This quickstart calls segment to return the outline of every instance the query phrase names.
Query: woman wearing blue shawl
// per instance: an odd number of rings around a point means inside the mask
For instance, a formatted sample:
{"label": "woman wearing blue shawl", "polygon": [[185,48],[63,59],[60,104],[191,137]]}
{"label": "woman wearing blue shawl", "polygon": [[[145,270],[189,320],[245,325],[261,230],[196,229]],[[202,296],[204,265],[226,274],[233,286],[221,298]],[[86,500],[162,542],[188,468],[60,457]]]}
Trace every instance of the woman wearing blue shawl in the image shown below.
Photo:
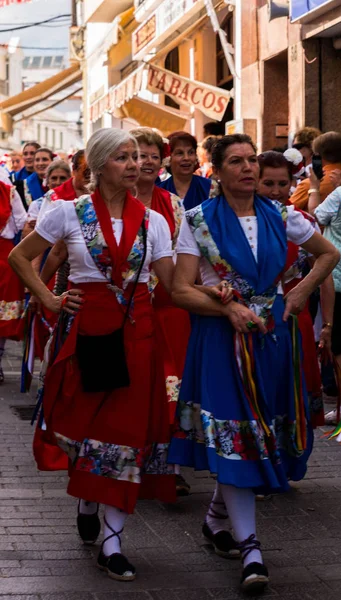
{"label": "woman wearing blue shawl", "polygon": [[[172,297],[179,306],[199,315],[193,324],[178,405],[177,424],[169,455],[169,462],[208,470],[217,475],[217,485],[203,528],[203,533],[213,544],[218,554],[231,558],[241,555],[243,560],[242,588],[249,592],[261,591],[268,583],[268,572],[264,565],[256,532],[255,511],[255,493],[288,490],[288,479],[298,480],[304,477],[308,458],[312,449],[312,437],[306,391],[302,373],[299,341],[296,315],[302,310],[308,297],[332,270],[339,259],[339,252],[314,230],[310,222],[294,209],[255,195],[259,174],[256,148],[249,136],[238,134],[219,139],[213,150],[213,167],[221,187],[220,195],[187,212],[181,228],[177,249],[178,256]],[[304,248],[317,258],[310,274],[283,299],[281,276],[286,263],[287,239]],[[194,287],[199,268],[203,286],[233,289],[233,299],[226,304],[203,293]],[[235,538],[220,523],[228,514]]]}
{"label": "woman wearing blue shawl", "polygon": [[47,169],[55,157],[53,153],[49,148],[40,148],[35,152],[34,159],[34,172],[25,179],[18,181],[16,185],[18,191],[21,197],[27,211],[27,209],[31,202],[40,198],[49,190],[44,184]]}
{"label": "woman wearing blue shawl", "polygon": [[200,204],[208,198],[215,197],[219,191],[216,181],[193,174],[197,167],[197,139],[188,133],[182,131],[171,134],[169,137],[170,153],[170,166],[172,174],[170,178],[158,184],[162,188],[180,197],[183,200],[186,211]]}

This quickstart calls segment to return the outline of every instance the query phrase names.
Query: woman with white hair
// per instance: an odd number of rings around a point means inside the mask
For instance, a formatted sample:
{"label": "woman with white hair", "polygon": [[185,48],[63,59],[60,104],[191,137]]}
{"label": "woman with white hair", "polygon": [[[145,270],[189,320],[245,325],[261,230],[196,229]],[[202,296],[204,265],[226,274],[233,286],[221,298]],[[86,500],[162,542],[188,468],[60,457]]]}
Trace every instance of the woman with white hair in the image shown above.
{"label": "woman with white hair", "polygon": [[[129,581],[135,579],[135,569],[121,553],[121,536],[127,515],[133,512],[139,495],[168,502],[175,500],[175,480],[171,469],[166,463],[169,438],[167,399],[162,369],[155,346],[153,313],[148,288],[150,265],[166,289],[170,291],[173,268],[170,232],[163,216],[147,208],[132,196],[139,174],[138,148],[135,138],[125,131],[103,128],[92,135],[87,146],[87,160],[93,176],[94,192],[72,202],[56,201],[38,224],[35,231],[11,253],[10,263],[32,292],[49,309],[60,315],[52,346],[50,363],[46,374],[43,405],[47,430],[51,441],[64,449],[71,459],[68,493],[79,498],[78,530],[85,543],[94,543],[99,535],[98,503],[105,504],[104,539],[98,559],[98,567],[107,572],[113,579]],[[70,290],[61,296],[54,296],[33,271],[30,261],[58,240],[64,240],[68,250],[70,266]]]}

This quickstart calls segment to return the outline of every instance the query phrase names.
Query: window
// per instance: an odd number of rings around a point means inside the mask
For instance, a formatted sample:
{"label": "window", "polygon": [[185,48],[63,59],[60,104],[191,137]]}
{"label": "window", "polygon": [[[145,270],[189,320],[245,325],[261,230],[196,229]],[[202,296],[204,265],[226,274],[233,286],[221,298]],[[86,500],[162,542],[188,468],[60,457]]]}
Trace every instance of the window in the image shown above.
{"label": "window", "polygon": [[63,149],[63,132],[61,131],[59,135],[59,148],[62,149]]}
{"label": "window", "polygon": [[[173,72],[179,75],[179,51],[178,47],[177,47],[167,54],[165,61],[165,69]],[[179,105],[173,99],[166,95],[165,98],[165,105],[179,110]]]}
{"label": "window", "polygon": [[37,139],[40,144],[41,141],[41,125],[39,122],[37,125]]}
{"label": "window", "polygon": [[[216,38],[217,68],[217,85],[222,87],[232,79],[233,81],[233,76],[232,76],[228,67],[224,52],[221,44],[219,36],[217,34]],[[234,46],[233,25],[233,15],[229,15],[222,24],[221,28],[226,34],[227,38],[227,42]]]}
{"label": "window", "polygon": [[45,56],[43,59],[43,67],[51,67],[52,60],[52,56]]}
{"label": "window", "polygon": [[31,67],[34,68],[39,68],[41,63],[41,56],[34,56],[32,60]]}
{"label": "window", "polygon": [[53,151],[55,149],[56,141],[56,130],[54,129],[52,129],[52,147]]}
{"label": "window", "polygon": [[45,127],[45,144],[48,145],[48,127]]}
{"label": "window", "polygon": [[64,57],[60,55],[54,57],[54,67],[61,67],[63,63],[63,59]]}

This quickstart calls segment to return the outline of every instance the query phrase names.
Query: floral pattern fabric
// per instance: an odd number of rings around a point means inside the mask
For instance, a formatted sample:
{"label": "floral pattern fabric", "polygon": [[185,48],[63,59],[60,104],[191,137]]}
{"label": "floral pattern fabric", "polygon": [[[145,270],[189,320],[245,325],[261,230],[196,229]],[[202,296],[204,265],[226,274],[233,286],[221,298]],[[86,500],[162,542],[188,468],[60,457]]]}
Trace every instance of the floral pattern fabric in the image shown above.
{"label": "floral pattern fabric", "polygon": [[86,439],[81,443],[70,439],[60,434],[55,433],[58,444],[67,454],[72,461],[74,469],[87,472],[117,480],[128,481],[132,483],[140,484],[142,474],[167,475],[173,473],[173,468],[167,462],[168,444],[151,444],[143,448],[135,448],[127,446],[112,444],[90,439]]}
{"label": "floral pattern fabric", "polygon": [[258,420],[247,420],[243,421],[218,419],[210,412],[202,409],[199,404],[180,402],[174,437],[205,445],[207,449],[212,449],[222,458],[232,460],[271,460],[272,464],[281,464],[280,450],[285,450],[290,456],[298,456],[295,442],[296,424],[288,420],[286,416],[277,416],[270,427],[272,435],[267,436]]}
{"label": "floral pattern fabric", "polygon": [[[118,302],[122,305],[128,304],[123,293],[126,287],[135,280],[144,252],[143,227],[139,230],[127,259],[128,269],[122,274],[123,280],[123,290],[117,286],[112,284],[112,271],[110,255],[96,214],[94,206],[89,195],[85,195],[75,201],[76,212],[80,223],[82,233],[89,252],[95,263],[98,268],[107,280],[110,287],[115,294]],[[146,233],[148,231],[149,217],[150,211],[146,208],[144,221]]]}
{"label": "floral pattern fabric", "polygon": [[6,302],[3,299],[0,303],[0,320],[7,321],[19,319],[23,316],[25,304],[24,300],[19,300]]}
{"label": "floral pattern fabric", "polygon": [[[237,273],[227,261],[220,257],[218,248],[210,232],[204,216],[202,205],[186,212],[186,217],[192,232],[196,240],[202,256],[207,259],[221,280],[227,281],[233,288],[243,302],[258,316],[267,324],[270,317],[271,310],[277,294],[277,283],[269,288],[266,293],[261,296],[256,294],[254,289],[250,285],[241,275]],[[287,208],[281,204],[276,202],[275,205],[279,211],[285,225],[287,218]]]}

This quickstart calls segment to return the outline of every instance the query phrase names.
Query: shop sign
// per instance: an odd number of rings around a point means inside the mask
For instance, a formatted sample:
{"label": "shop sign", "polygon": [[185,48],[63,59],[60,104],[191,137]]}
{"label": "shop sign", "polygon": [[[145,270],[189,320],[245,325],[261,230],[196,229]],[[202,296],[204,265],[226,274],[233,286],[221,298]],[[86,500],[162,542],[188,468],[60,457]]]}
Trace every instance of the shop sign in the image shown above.
{"label": "shop sign", "polygon": [[144,22],[142,21],[151,14],[157,7],[159,3],[159,0],[134,0],[134,5],[135,11],[134,15],[135,19],[139,22]]}
{"label": "shop sign", "polygon": [[32,1],[33,0],[0,0],[0,8],[8,7],[8,6],[20,4],[25,4]]}
{"label": "shop sign", "polygon": [[244,123],[242,119],[238,120],[234,120],[226,122],[225,127],[225,135],[232,135],[242,133],[244,133]]}
{"label": "shop sign", "polygon": [[172,72],[153,65],[149,65],[148,74],[148,82],[147,86],[150,91],[154,93],[165,93],[178,103],[198,109],[210,118],[218,121],[222,120],[231,96],[228,91],[177,75]]}
{"label": "shop sign", "polygon": [[[173,30],[179,25],[179,21],[189,13],[193,7],[201,5],[201,0],[164,0],[156,10],[151,17],[144,21],[132,34],[132,48],[133,60],[140,60],[147,51],[146,48],[151,46],[151,43],[156,44],[161,43],[162,37],[166,35],[171,35]],[[142,55],[140,51],[144,51]]]}
{"label": "shop sign", "polygon": [[144,66],[142,66],[117,85],[111,88],[107,94],[95,102],[90,107],[90,121],[95,121],[103,115],[107,111],[113,112],[127,102],[141,91],[142,87]]}
{"label": "shop sign", "polygon": [[167,31],[176,23],[197,4],[198,0],[165,0],[159,8],[158,13],[158,35],[162,35],[163,33]]}
{"label": "shop sign", "polygon": [[142,24],[138,29],[133,32],[132,40],[133,50],[133,55],[136,55],[138,53],[148,44],[156,37],[156,16],[155,13],[152,17]]}
{"label": "shop sign", "polygon": [[339,0],[291,0],[291,20],[293,21],[303,19],[308,22],[324,13],[333,8],[340,5]]}

